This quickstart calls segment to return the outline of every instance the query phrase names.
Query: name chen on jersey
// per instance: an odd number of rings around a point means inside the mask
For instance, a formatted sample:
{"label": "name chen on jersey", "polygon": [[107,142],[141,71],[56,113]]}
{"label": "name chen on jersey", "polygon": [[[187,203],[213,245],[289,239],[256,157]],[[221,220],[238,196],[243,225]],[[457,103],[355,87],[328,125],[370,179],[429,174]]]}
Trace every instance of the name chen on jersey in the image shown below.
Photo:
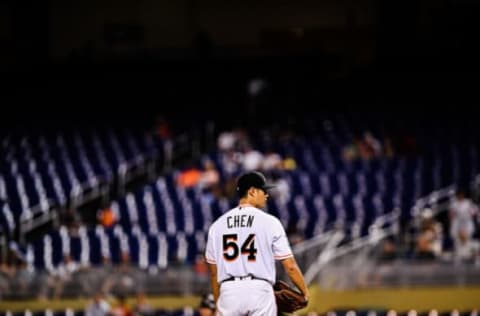
{"label": "name chen on jersey", "polygon": [[227,227],[229,228],[248,227],[252,227],[253,222],[254,220],[254,216],[252,215],[236,215],[234,216],[228,216],[227,219]]}

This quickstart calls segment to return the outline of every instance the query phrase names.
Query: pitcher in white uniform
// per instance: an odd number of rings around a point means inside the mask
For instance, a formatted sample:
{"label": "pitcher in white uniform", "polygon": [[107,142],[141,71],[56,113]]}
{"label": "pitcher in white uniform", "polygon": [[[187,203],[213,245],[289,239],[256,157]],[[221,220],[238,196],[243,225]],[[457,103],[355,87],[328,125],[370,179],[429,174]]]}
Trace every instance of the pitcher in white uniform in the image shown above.
{"label": "pitcher in white uniform", "polygon": [[268,196],[267,190],[274,186],[267,184],[264,175],[258,172],[250,172],[241,176],[237,182],[237,191],[240,197],[239,205],[225,213],[212,224],[209,230],[205,256],[210,270],[212,288],[217,307],[218,314],[223,316],[248,315],[277,316],[277,308],[272,286],[276,280],[275,260],[280,260],[290,279],[308,300],[309,294],[302,273],[297,264],[292,252],[284,229],[280,221],[275,217],[261,210],[265,207]]}

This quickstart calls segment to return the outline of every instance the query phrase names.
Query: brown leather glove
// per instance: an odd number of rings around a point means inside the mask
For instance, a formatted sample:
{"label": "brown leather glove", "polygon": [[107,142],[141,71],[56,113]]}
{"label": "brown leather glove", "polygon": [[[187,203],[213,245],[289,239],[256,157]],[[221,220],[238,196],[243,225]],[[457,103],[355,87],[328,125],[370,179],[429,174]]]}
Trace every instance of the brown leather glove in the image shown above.
{"label": "brown leather glove", "polygon": [[281,312],[291,313],[295,311],[303,308],[308,305],[308,301],[304,295],[289,285],[285,281],[278,280],[273,287],[277,306],[278,310]]}

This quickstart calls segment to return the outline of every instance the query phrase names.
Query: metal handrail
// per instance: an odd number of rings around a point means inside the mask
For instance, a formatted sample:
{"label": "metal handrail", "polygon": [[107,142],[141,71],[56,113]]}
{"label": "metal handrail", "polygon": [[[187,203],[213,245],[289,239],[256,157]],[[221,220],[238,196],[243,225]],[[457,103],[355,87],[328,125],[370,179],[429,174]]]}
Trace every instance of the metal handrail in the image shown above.
{"label": "metal handrail", "polygon": [[367,236],[355,238],[346,244],[337,247],[341,242],[345,236],[343,230],[338,230],[330,231],[298,244],[293,248],[293,252],[297,255],[318,247],[326,243],[325,247],[320,253],[314,263],[308,267],[305,276],[305,282],[309,285],[324,266],[333,260],[359,249],[368,246],[374,246],[383,239],[393,234],[397,231],[397,226],[395,225],[400,217],[400,209],[395,209],[391,212],[383,215],[377,218],[369,228],[369,232]]}

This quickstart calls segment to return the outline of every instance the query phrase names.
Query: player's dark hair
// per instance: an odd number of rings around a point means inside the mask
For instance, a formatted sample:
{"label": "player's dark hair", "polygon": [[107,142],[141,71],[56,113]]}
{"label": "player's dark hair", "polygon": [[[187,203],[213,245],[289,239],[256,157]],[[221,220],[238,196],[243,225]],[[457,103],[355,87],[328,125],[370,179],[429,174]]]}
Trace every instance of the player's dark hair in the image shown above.
{"label": "player's dark hair", "polygon": [[237,193],[239,198],[242,198],[246,196],[248,192],[248,190],[251,188],[237,188]]}

